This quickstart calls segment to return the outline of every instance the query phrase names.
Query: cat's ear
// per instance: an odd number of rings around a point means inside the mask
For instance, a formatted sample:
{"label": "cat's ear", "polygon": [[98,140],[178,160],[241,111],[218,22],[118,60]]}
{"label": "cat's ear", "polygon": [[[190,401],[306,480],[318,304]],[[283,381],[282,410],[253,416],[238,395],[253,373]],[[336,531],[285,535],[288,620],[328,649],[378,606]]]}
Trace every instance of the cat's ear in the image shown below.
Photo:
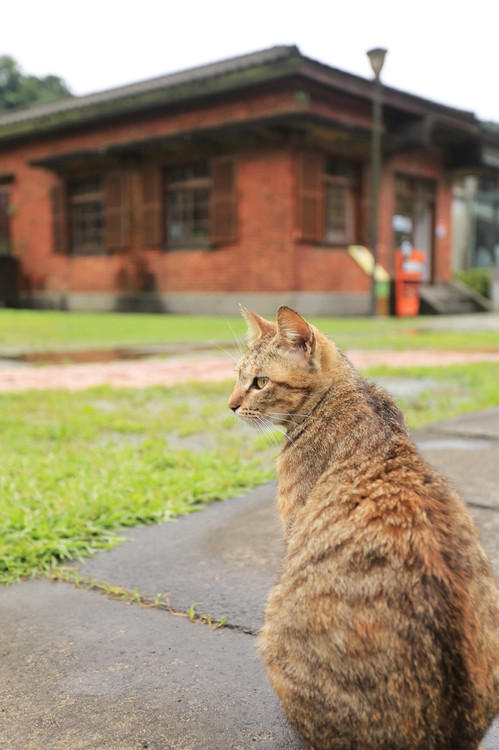
{"label": "cat's ear", "polygon": [[239,305],[241,312],[247,323],[248,328],[247,337],[248,344],[252,344],[261,338],[275,335],[276,331],[276,325],[255,313],[252,312],[240,303]]}
{"label": "cat's ear", "polygon": [[296,350],[302,350],[313,356],[316,345],[314,332],[307,322],[297,313],[287,306],[280,306],[277,312],[277,323],[278,337],[284,345]]}

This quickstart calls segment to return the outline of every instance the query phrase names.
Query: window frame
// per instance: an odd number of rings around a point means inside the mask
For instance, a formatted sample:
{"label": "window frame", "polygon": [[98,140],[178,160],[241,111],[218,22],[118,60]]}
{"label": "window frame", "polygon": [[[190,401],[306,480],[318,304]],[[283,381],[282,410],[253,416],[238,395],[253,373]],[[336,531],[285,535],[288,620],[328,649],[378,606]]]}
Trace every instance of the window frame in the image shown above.
{"label": "window frame", "polygon": [[[343,246],[347,246],[354,243],[355,239],[355,224],[356,220],[355,211],[356,200],[355,195],[355,180],[347,177],[329,174],[325,171],[323,176],[324,192],[324,243],[332,247]],[[328,189],[331,187],[341,188],[343,192],[344,211],[342,236],[338,238],[329,237],[328,233],[331,229],[328,223]]]}
{"label": "window frame", "polygon": [[[208,248],[213,247],[212,234],[212,212],[213,180],[210,162],[196,162],[166,168],[163,173],[164,246],[166,251],[191,249]],[[187,226],[189,230],[186,234],[184,229],[182,238],[170,238],[170,231],[172,224],[171,216],[172,212],[170,198],[175,193],[182,193],[187,200],[183,207],[187,206],[188,221],[182,220],[182,227]],[[204,221],[206,227],[205,236],[198,238],[194,236],[196,229],[196,191],[207,191],[204,208],[205,212]],[[193,171],[200,167],[207,171],[205,175],[197,176],[189,175],[183,178],[170,179],[169,175],[179,170]]]}
{"label": "window frame", "polygon": [[[105,177],[99,173],[71,178],[67,180],[67,186],[66,199],[68,215],[68,229],[69,233],[68,254],[73,257],[81,257],[107,254],[106,241],[106,208]],[[100,204],[99,212],[99,228],[98,241],[94,244],[88,241],[84,243],[75,237],[82,231],[75,228],[75,212],[79,207],[93,204]],[[78,193],[74,194],[75,186],[92,182],[99,183],[99,190]],[[89,230],[86,226],[83,233]]]}
{"label": "window frame", "polygon": [[[296,160],[296,239],[299,243],[321,248],[344,250],[350,245],[356,242],[360,233],[361,206],[360,202],[361,176],[362,165],[359,161],[347,160],[336,154],[332,154],[322,150],[304,150],[298,152]],[[344,220],[344,230],[340,236],[328,237],[328,219],[327,214],[328,190],[329,186],[343,189],[345,197],[346,214]]]}

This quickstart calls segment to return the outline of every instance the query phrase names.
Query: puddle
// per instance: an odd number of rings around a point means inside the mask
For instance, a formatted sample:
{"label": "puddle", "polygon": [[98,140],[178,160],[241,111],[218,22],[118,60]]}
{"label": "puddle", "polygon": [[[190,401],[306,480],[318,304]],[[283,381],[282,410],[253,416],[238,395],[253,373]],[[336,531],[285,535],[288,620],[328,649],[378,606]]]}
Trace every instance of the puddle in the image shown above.
{"label": "puddle", "polygon": [[161,356],[169,356],[212,352],[216,350],[218,354],[227,352],[221,348],[222,344],[232,350],[234,344],[230,342],[223,342],[207,341],[206,343],[158,345],[130,347],[118,347],[76,350],[30,351],[19,353],[2,353],[0,361],[1,365],[14,364],[60,364],[83,363],[106,363],[117,360],[135,360]]}
{"label": "puddle", "polygon": [[417,447],[422,451],[427,450],[483,450],[491,447],[491,443],[485,440],[471,439],[454,437],[450,438],[438,438],[426,440],[417,443]]}
{"label": "puddle", "polygon": [[26,363],[12,358],[10,359],[6,357],[2,356],[0,359],[0,368],[6,367],[7,368],[18,367],[23,364],[28,364]]}
{"label": "puddle", "polygon": [[74,351],[32,352],[28,352],[17,355],[13,355],[7,359],[17,362],[28,364],[57,364],[80,363],[106,363],[115,360],[142,359],[152,355],[148,352],[145,352],[128,349],[114,348],[116,349],[94,349]]}

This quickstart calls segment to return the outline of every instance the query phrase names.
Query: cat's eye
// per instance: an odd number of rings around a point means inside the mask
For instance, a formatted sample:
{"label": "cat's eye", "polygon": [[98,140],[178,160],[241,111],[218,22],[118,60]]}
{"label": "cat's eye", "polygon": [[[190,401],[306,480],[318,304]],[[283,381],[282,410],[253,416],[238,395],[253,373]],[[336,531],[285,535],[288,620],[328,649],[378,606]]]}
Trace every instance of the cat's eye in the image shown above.
{"label": "cat's eye", "polygon": [[261,377],[255,377],[252,384],[257,390],[261,390],[267,383],[269,379],[270,378],[263,376],[259,376]]}

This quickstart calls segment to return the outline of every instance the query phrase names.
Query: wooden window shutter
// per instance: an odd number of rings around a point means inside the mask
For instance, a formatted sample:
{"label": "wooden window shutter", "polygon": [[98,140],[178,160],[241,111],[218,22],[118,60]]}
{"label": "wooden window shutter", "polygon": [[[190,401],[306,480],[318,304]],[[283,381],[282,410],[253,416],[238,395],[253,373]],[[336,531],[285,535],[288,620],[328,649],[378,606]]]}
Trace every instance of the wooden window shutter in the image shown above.
{"label": "wooden window shutter", "polygon": [[60,254],[64,254],[68,253],[69,247],[69,222],[67,201],[66,186],[61,178],[52,188],[50,193],[52,209],[52,223],[53,249],[54,253]]}
{"label": "wooden window shutter", "polygon": [[164,214],[163,173],[161,167],[154,165],[147,165],[142,171],[140,176],[141,190],[141,243],[143,248],[161,248],[163,241],[163,218]]}
{"label": "wooden window shutter", "polygon": [[324,189],[323,176],[324,162],[322,154],[312,153],[304,153],[299,155],[298,204],[299,238],[305,242],[321,242],[324,238]]}
{"label": "wooden window shutter", "polygon": [[236,184],[236,166],[234,158],[222,157],[211,160],[212,185],[211,204],[211,241],[216,244],[228,244],[236,241],[237,231],[237,207]]}
{"label": "wooden window shutter", "polygon": [[127,198],[127,175],[123,173],[111,173],[105,176],[104,185],[104,196],[105,218],[104,241],[105,248],[109,252],[118,252],[127,248],[129,244],[129,228]]}

